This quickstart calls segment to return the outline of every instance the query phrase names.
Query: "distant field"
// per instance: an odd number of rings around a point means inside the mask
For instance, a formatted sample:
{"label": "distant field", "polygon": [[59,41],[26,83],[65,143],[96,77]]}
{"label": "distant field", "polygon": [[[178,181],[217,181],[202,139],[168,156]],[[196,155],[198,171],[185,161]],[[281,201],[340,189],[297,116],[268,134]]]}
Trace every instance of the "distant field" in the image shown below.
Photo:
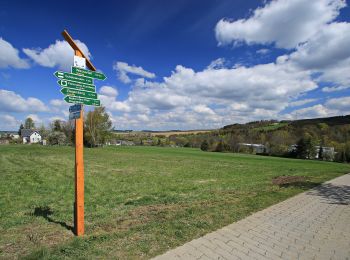
{"label": "distant field", "polygon": [[[73,258],[85,258],[142,259],[149,258],[226,225],[296,194],[327,180],[349,172],[350,165],[325,162],[307,161],[229,153],[211,153],[187,148],[135,147],[116,147],[85,149],[85,174],[86,235],[82,238],[75,238],[70,230],[73,223],[72,214],[74,191],[74,149],[69,147],[18,146],[0,146],[0,258],[52,259]],[[307,176],[310,181],[282,187],[273,185],[271,181],[275,177],[280,175]]]}
{"label": "distant field", "polygon": [[186,135],[191,134],[206,133],[214,131],[212,130],[191,130],[189,131],[172,131],[154,132],[145,132],[141,131],[125,132],[117,132],[114,134],[123,135],[131,135],[129,136],[141,135],[160,136],[164,136],[168,137],[172,135]]}

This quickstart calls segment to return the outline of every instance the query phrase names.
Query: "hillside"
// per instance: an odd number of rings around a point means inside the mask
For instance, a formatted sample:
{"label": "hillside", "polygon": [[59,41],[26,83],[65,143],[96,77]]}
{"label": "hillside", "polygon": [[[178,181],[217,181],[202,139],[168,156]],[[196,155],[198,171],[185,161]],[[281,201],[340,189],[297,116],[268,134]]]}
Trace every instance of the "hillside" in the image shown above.
{"label": "hillside", "polygon": [[316,126],[321,123],[327,124],[329,126],[333,126],[350,124],[350,114],[345,116],[339,116],[320,118],[307,119],[293,120],[284,120],[280,121],[274,120],[268,120],[256,121],[243,124],[233,124],[227,125],[222,128],[223,130],[240,129],[246,129],[267,130],[274,130],[278,129],[282,127],[291,126],[298,128],[301,128],[307,126]]}

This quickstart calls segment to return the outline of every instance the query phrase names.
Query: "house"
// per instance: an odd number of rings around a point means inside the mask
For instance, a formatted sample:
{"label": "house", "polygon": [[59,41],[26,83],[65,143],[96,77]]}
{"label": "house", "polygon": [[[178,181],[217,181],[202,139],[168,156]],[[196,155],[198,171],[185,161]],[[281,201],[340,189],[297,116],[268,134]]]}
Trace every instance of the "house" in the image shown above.
{"label": "house", "polygon": [[257,154],[263,154],[268,152],[268,150],[266,146],[262,144],[257,144],[243,143],[239,143],[239,146],[242,147],[246,147],[250,149]]}
{"label": "house", "polygon": [[[327,159],[328,160],[333,160],[335,155],[335,151],[334,147],[330,147],[322,146],[322,157]],[[321,147],[319,146],[315,146],[316,152],[315,158],[318,159],[319,159]]]}
{"label": "house", "polygon": [[[333,160],[336,153],[334,147],[332,147],[322,146],[322,156],[324,160],[328,160],[331,161]],[[321,146],[314,146],[315,151],[315,155],[314,155],[313,159],[319,159],[320,154]],[[290,145],[288,149],[288,152],[296,152],[298,147],[297,143],[296,144]]]}
{"label": "house", "polygon": [[24,144],[27,143],[37,143],[41,142],[42,138],[40,134],[37,130],[33,129],[21,129],[21,136]]}
{"label": "house", "polygon": [[134,142],[125,140],[120,140],[112,139],[107,145],[123,146],[134,146],[135,144]]}

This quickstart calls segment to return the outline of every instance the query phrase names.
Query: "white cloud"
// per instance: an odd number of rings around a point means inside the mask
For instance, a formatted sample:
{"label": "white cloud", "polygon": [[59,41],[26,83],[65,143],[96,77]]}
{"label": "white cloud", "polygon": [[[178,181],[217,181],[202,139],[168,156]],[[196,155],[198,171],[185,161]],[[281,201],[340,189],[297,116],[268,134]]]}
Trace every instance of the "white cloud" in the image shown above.
{"label": "white cloud", "polygon": [[267,44],[274,43],[277,47],[284,48],[295,48],[298,44],[306,41],[317,33],[319,28],[334,20],[339,14],[339,10],[347,5],[345,0],[319,0],[315,1],[303,0],[274,0],[265,4],[265,6],[258,8],[253,12],[252,16],[247,19],[242,19],[234,21],[223,19],[218,22],[215,29],[216,37],[219,43],[223,45],[232,43],[237,44],[244,42],[248,44],[256,44],[254,43]]}
{"label": "white cloud", "polygon": [[118,94],[118,92],[116,88],[109,86],[102,86],[99,92],[100,92],[101,96],[102,95],[113,97],[116,97]]}
{"label": "white cloud", "polygon": [[36,98],[30,97],[26,99],[15,93],[15,92],[2,89],[0,89],[0,112],[43,112],[48,111],[48,109],[44,103],[38,99]]}
{"label": "white cloud", "polygon": [[319,99],[311,98],[310,99],[306,99],[294,101],[289,103],[289,106],[294,107],[299,106],[303,106],[303,105],[317,101]]}
{"label": "white cloud", "polygon": [[263,48],[258,50],[257,49],[256,53],[261,55],[265,55],[269,53],[271,51],[269,49]]}
{"label": "white cloud", "polygon": [[207,69],[217,69],[224,68],[225,66],[226,61],[225,58],[219,58],[215,60],[210,63],[207,67]]}
{"label": "white cloud", "polygon": [[43,124],[43,120],[36,114],[28,114],[26,118],[31,118],[34,122],[35,126],[38,127],[42,124]]}
{"label": "white cloud", "polygon": [[282,64],[287,63],[299,70],[309,71],[313,73],[318,73],[316,80],[319,82],[329,82],[338,86],[324,88],[323,92],[330,92],[345,89],[345,86],[350,84],[350,75],[348,72],[350,69],[350,52],[348,47],[350,44],[350,23],[337,23],[335,22],[324,26],[319,30],[315,36],[304,43],[299,45],[294,52],[289,55],[284,55],[277,58],[277,63]]}
{"label": "white cloud", "polygon": [[257,65],[252,67],[246,67],[242,66],[237,68],[227,69],[207,70],[196,72],[191,69],[181,66],[177,66],[175,72],[169,77],[164,79],[165,83],[169,89],[182,93],[185,97],[194,95],[201,99],[205,99],[208,101],[214,101],[220,103],[243,102],[247,102],[252,106],[258,108],[272,108],[279,107],[288,100],[293,97],[297,97],[300,93],[309,91],[317,87],[315,83],[310,79],[308,73],[297,71],[287,66],[270,63],[270,64]]}
{"label": "white cloud", "polygon": [[282,115],[284,118],[289,119],[311,118],[324,117],[328,117],[332,116],[350,114],[350,96],[345,96],[347,97],[333,98],[329,99],[323,104],[317,104],[313,106],[300,109],[294,111],[288,114]]}
{"label": "white cloud", "polygon": [[129,112],[131,111],[131,107],[129,106],[127,101],[122,101],[124,102],[118,101],[116,100],[116,96],[109,96],[101,94],[99,96],[100,101],[101,99],[101,104],[111,111],[125,112]]}
{"label": "white cloud", "polygon": [[287,119],[301,119],[325,117],[333,116],[336,115],[336,111],[333,111],[321,104],[317,104],[317,105],[296,110],[283,116]]}
{"label": "white cloud", "polygon": [[200,114],[215,115],[215,112],[210,108],[205,105],[196,105],[195,107],[194,105],[193,111],[195,111],[195,112]]}
{"label": "white cloud", "polygon": [[148,116],[145,114],[138,114],[137,117],[137,119],[143,122],[148,122],[150,120]]}
{"label": "white cloud", "polygon": [[[314,89],[318,86],[311,80],[308,72],[299,71],[287,64],[277,64],[271,63],[249,67],[242,66],[233,68],[206,69],[198,72],[179,65],[172,74],[161,82],[148,82],[143,79],[136,81],[126,100],[119,102],[115,98],[102,95],[101,100],[110,111],[116,111],[124,115],[113,115],[117,127],[146,129],[144,128],[159,129],[168,129],[213,128],[234,122],[243,122],[262,119],[277,118],[280,111],[287,107],[290,101],[306,92]],[[149,121],[141,120],[138,114],[146,114]],[[121,107],[128,107],[122,111]]]}
{"label": "white cloud", "polygon": [[19,128],[20,122],[14,117],[10,115],[6,114],[0,114],[0,129],[5,130],[10,130]]}
{"label": "white cloud", "polygon": [[60,107],[69,105],[63,100],[59,99],[52,99],[54,100],[50,100],[50,105],[51,105],[55,107]]}
{"label": "white cloud", "polygon": [[49,120],[51,122],[55,121],[56,120],[62,121],[66,121],[68,120],[60,116],[52,116],[54,117],[50,117]]}
{"label": "white cloud", "polygon": [[11,44],[0,37],[0,68],[6,68],[10,67],[22,69],[30,68],[29,64],[26,59],[21,59],[19,56],[19,51],[11,45]]}
{"label": "white cloud", "polygon": [[349,114],[350,112],[350,97],[348,96],[346,97],[334,98],[327,100],[325,104],[329,109],[333,109],[337,110],[342,114]]}
{"label": "white cloud", "polygon": [[141,67],[138,67],[134,65],[129,65],[127,64],[129,63],[117,61],[113,66],[113,69],[117,71],[118,77],[123,83],[130,83],[131,81],[130,76],[129,78],[128,73],[133,74],[140,76],[144,78],[154,78],[157,76],[153,73],[149,72],[145,70]]}
{"label": "white cloud", "polygon": [[[69,71],[73,63],[74,52],[70,45],[65,41],[56,40],[54,44],[49,45],[46,49],[35,48],[31,49],[27,48],[22,49],[24,53],[38,64],[45,67],[51,67],[49,68],[57,67],[62,70]],[[82,42],[78,40],[74,40],[87,57],[91,57],[90,53],[87,46]]]}
{"label": "white cloud", "polygon": [[322,88],[322,91],[328,93],[340,91],[350,88],[347,86],[337,86],[335,87],[326,87]]}

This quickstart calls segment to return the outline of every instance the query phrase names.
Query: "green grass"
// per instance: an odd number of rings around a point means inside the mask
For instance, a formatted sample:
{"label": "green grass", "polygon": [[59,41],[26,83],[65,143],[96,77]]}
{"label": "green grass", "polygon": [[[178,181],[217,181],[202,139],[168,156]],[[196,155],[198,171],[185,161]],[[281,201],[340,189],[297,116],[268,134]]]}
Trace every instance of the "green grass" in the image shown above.
{"label": "green grass", "polygon": [[[73,225],[72,215],[74,192],[74,149],[70,147],[14,146],[0,146],[0,258],[12,258],[17,257],[30,259],[95,258],[134,259],[149,258],[245,217],[251,214],[303,191],[313,185],[349,172],[349,165],[325,162],[297,160],[237,154],[204,152],[193,149],[146,147],[116,147],[85,149],[85,201],[86,235],[77,239],[68,228]],[[302,185],[283,187],[272,185],[271,179],[281,175],[293,175],[308,176],[309,182]],[[45,209],[53,213],[46,218],[40,215],[40,209]]]}

